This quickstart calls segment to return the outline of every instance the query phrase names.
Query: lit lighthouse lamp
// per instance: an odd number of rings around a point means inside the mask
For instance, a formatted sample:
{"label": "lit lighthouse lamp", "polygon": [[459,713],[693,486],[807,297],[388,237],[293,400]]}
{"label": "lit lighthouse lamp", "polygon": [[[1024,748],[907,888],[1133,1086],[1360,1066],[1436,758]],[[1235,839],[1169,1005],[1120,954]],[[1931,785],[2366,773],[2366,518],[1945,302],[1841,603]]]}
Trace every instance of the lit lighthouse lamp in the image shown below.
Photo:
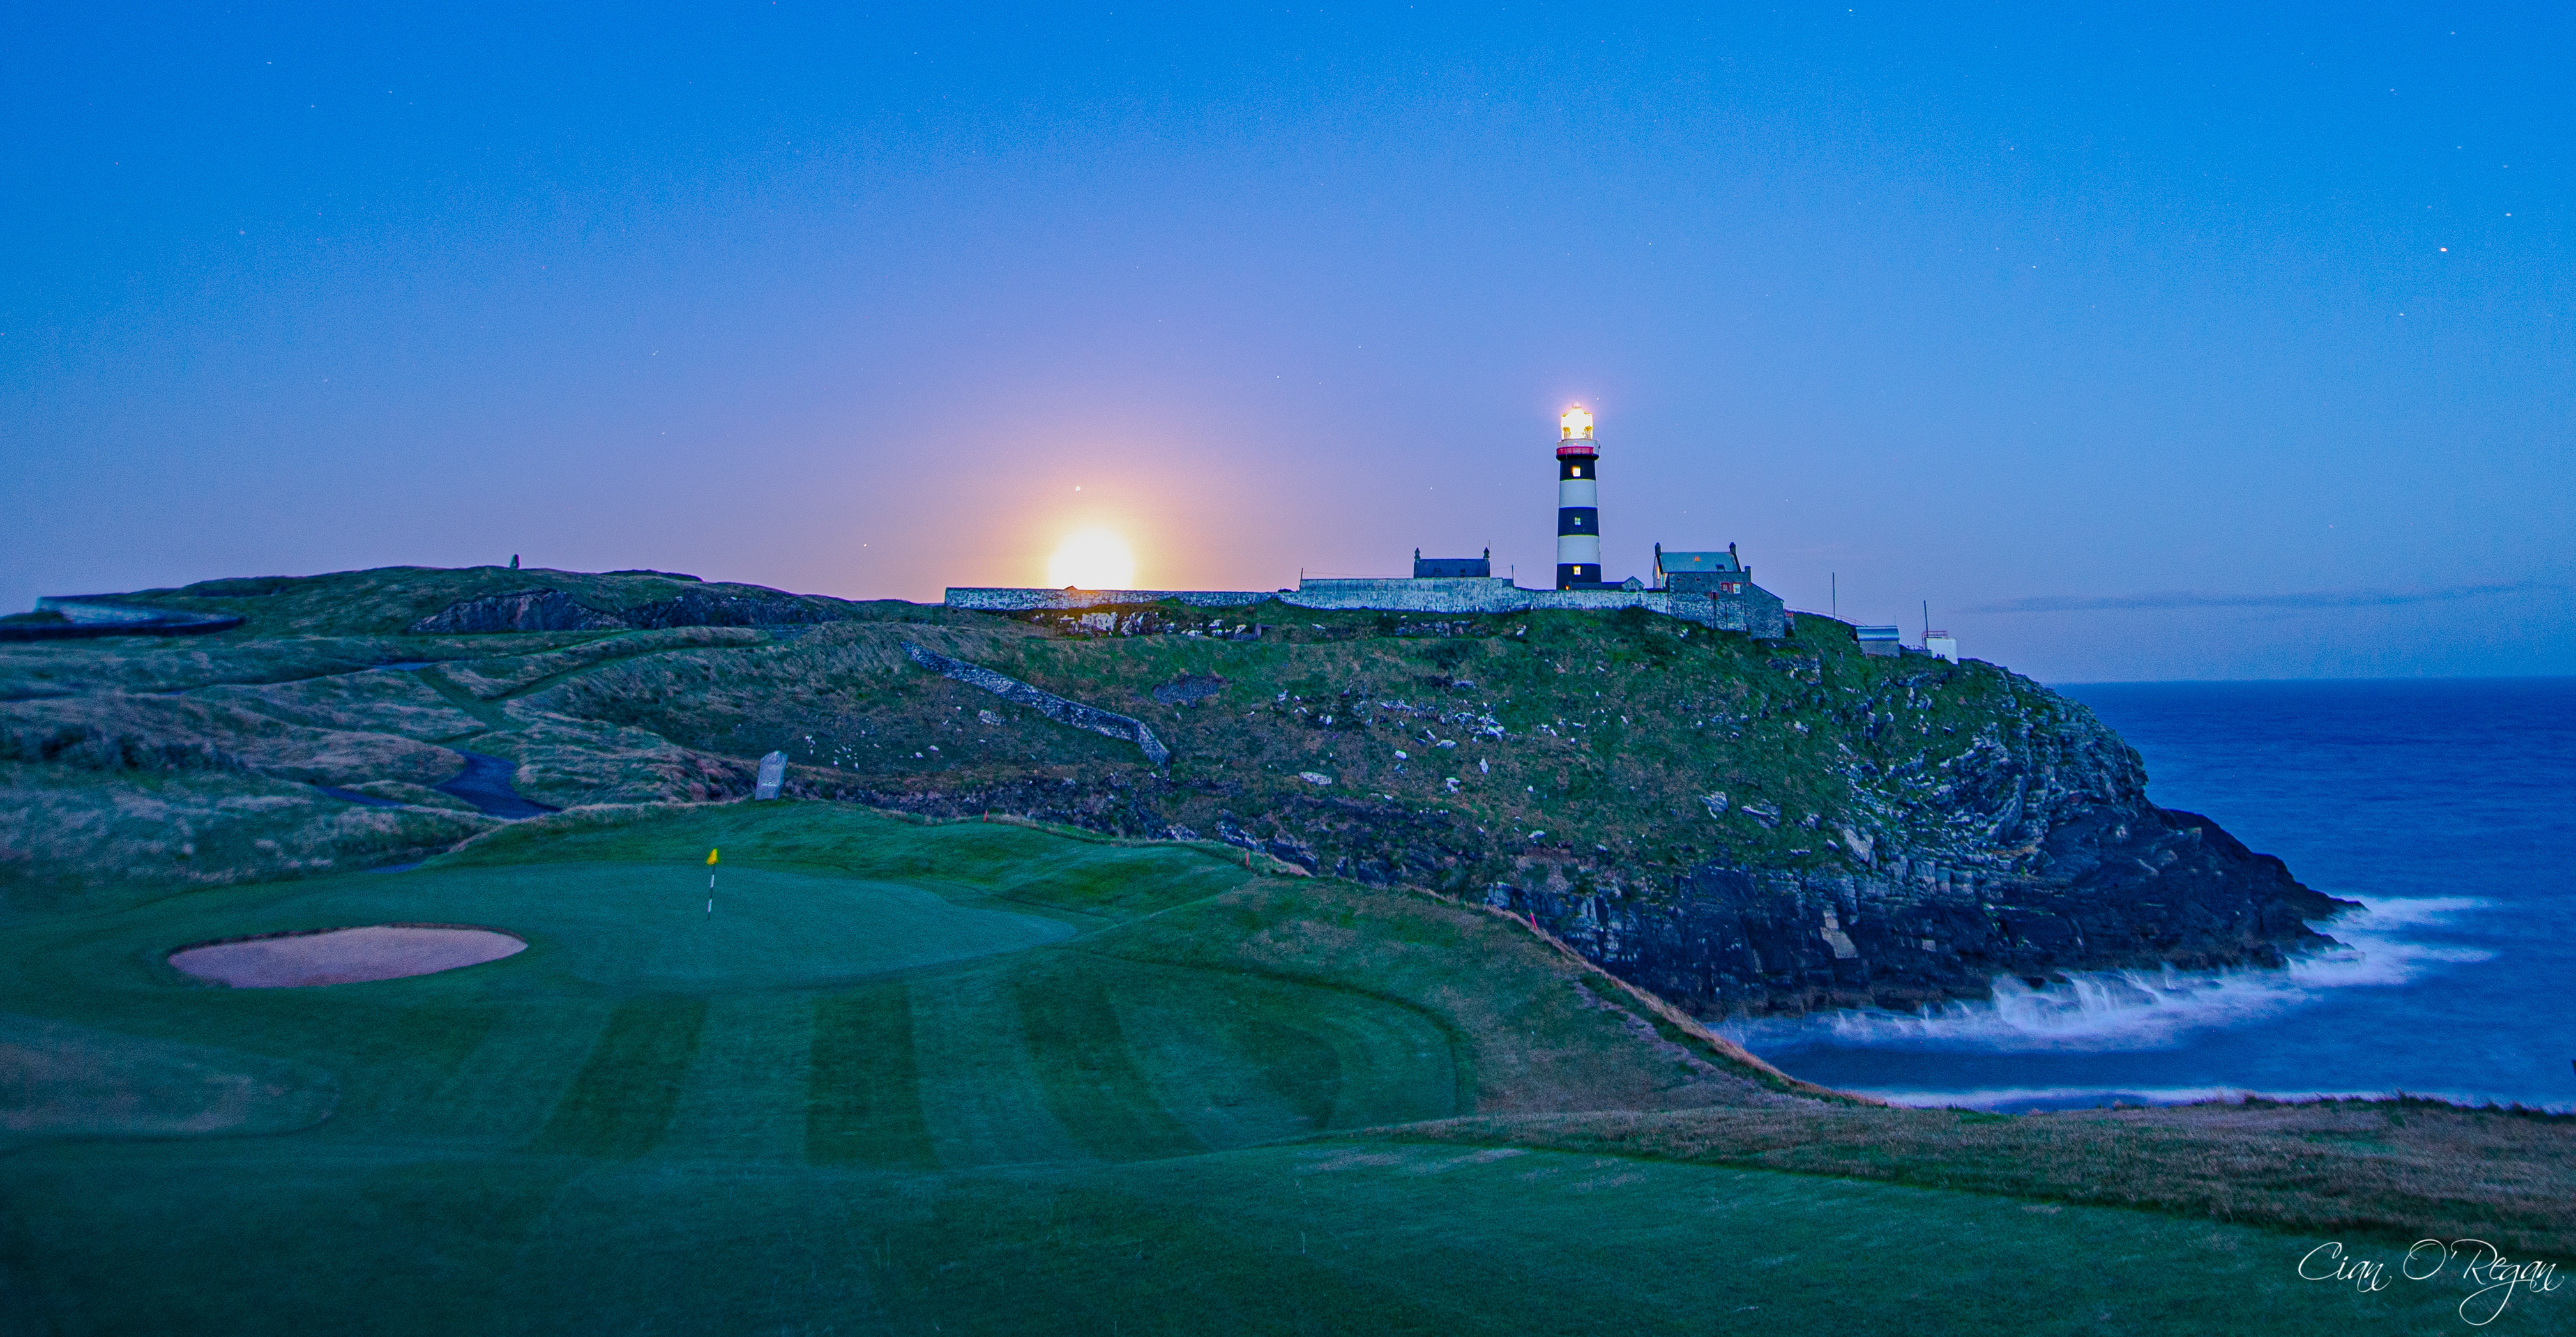
{"label": "lit lighthouse lamp", "polygon": [[1557,589],[1587,588],[1601,582],[1597,478],[1597,449],[1593,437],[1593,416],[1580,404],[1569,407],[1560,417],[1561,437],[1557,452],[1560,478],[1556,576]]}

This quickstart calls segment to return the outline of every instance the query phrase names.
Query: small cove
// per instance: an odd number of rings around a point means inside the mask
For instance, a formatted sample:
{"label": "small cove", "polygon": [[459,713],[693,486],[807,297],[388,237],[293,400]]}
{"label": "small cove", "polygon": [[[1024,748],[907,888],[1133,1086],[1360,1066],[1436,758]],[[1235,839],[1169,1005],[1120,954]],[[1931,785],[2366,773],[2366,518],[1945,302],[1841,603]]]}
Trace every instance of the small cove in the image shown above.
{"label": "small cove", "polygon": [[453,748],[467,763],[461,774],[430,788],[468,802],[487,815],[515,820],[561,810],[555,806],[539,803],[519,795],[511,784],[518,764],[508,759]]}

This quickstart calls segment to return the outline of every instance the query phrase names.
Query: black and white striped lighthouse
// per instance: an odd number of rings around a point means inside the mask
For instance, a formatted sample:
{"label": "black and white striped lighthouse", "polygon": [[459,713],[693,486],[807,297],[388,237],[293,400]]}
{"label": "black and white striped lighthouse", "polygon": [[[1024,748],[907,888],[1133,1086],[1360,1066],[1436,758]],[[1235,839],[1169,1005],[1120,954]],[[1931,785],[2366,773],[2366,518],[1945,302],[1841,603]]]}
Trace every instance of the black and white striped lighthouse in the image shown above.
{"label": "black and white striped lighthouse", "polygon": [[1590,412],[1577,403],[1561,415],[1561,437],[1557,452],[1559,471],[1559,525],[1557,541],[1556,588],[1569,589],[1596,586],[1601,580],[1599,521],[1597,485],[1597,450],[1593,437],[1593,420]]}

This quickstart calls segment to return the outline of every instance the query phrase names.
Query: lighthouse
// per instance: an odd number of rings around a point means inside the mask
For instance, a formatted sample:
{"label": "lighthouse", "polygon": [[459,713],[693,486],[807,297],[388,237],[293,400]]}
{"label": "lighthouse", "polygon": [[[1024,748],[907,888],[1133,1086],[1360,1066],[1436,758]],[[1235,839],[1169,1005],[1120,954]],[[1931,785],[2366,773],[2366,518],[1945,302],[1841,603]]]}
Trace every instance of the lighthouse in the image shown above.
{"label": "lighthouse", "polygon": [[1561,590],[1597,586],[1601,579],[1596,447],[1591,413],[1579,404],[1569,407],[1560,417],[1561,435],[1557,451],[1559,474],[1559,524],[1557,542],[1556,587]]}

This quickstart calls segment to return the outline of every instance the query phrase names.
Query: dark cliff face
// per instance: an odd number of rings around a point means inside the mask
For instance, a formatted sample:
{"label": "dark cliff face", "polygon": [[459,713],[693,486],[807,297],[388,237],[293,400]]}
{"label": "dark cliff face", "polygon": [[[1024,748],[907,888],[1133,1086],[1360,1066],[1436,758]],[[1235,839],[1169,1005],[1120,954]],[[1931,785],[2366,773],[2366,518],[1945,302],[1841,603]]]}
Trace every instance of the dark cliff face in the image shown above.
{"label": "dark cliff face", "polygon": [[1620,887],[1577,892],[1545,860],[1530,860],[1544,879],[1492,887],[1488,902],[1528,913],[1613,972],[1705,1014],[1768,1013],[1863,1005],[1908,1010],[1946,999],[1984,997],[1996,976],[2051,977],[2066,971],[2171,965],[2187,969],[2283,964],[2286,953],[2329,942],[2304,923],[2347,906],[2298,884],[2278,859],[2254,853],[2203,817],[2142,806],[2090,833],[2056,832],[2085,842],[2081,870],[2070,877],[2044,857],[2034,872],[1946,864],[1899,854],[1862,873],[1760,870],[1707,865],[1684,874],[1669,892]]}
{"label": "dark cliff face", "polygon": [[1525,876],[1488,889],[1488,902],[1530,914],[1616,973],[1704,1013],[1764,1013],[1862,1005],[1910,1010],[1949,998],[1986,996],[1996,976],[2050,977],[2066,971],[2169,965],[2187,969],[2283,965],[2285,954],[2330,943],[2306,923],[2352,906],[2297,883],[2280,859],[2253,852],[2206,817],[2151,805],[2138,755],[2080,705],[2031,685],[2017,713],[1997,720],[1936,788],[1938,804],[1908,810],[1885,791],[1915,777],[1878,775],[1861,791],[1888,821],[1873,835],[1846,826],[1837,834],[1853,857],[1847,869],[1768,870],[1708,862],[1659,887],[1625,884],[1574,862],[1524,857]]}

